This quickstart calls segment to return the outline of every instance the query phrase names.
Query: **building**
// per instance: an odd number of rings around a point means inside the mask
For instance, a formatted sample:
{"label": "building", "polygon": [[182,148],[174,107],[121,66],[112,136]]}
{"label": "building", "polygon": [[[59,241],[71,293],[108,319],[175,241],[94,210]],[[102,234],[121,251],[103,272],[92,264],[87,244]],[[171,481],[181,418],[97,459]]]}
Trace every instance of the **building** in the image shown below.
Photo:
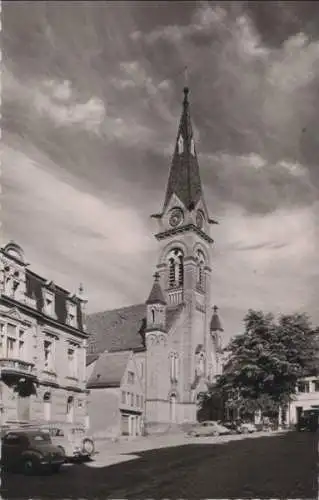
{"label": "building", "polygon": [[86,301],[80,296],[73,295],[61,287],[31,271],[28,264],[25,260],[23,251],[17,244],[10,242],[0,250],[0,377],[1,423],[14,420],[23,421],[45,420],[85,422],[87,413],[86,366],[86,351],[88,335],[83,327],[83,309]]}
{"label": "building", "polygon": [[310,377],[306,377],[298,382],[295,395],[293,400],[289,406],[288,419],[290,424],[297,424],[304,410],[310,410],[315,408],[319,408],[319,378],[314,376]]}
{"label": "building", "polygon": [[[197,421],[197,400],[199,392],[206,391],[207,385],[221,371],[220,354],[222,328],[216,306],[212,312],[211,280],[212,272],[212,249],[213,241],[210,232],[216,222],[210,217],[204,197],[190,115],[189,98],[189,89],[185,87],[182,112],[162,210],[152,216],[159,226],[155,236],[158,242],[158,260],[152,288],[146,303],[120,309],[93,314],[87,317],[87,326],[91,339],[87,359],[87,364],[92,373],[96,373],[98,362],[101,375],[111,369],[111,359],[122,351],[131,351],[144,392],[145,410],[143,417],[147,432],[157,432],[175,424]],[[96,422],[101,405],[99,396],[93,396],[93,391],[110,388],[106,377],[105,383],[92,390],[93,379],[89,378],[88,386],[91,392],[89,408],[90,422]],[[124,422],[116,428],[125,428],[126,414],[121,406],[117,414]]]}
{"label": "building", "polygon": [[109,436],[118,435],[138,436],[142,434],[142,420],[144,412],[144,388],[142,384],[143,374],[139,372],[139,367],[134,352],[128,350],[111,353],[105,352],[100,355],[96,363],[91,363],[90,367],[89,380],[87,387],[90,391],[89,396],[89,401],[90,407],[96,407],[99,411],[92,412],[90,422],[90,427],[96,437],[101,433],[103,437],[107,428]]}

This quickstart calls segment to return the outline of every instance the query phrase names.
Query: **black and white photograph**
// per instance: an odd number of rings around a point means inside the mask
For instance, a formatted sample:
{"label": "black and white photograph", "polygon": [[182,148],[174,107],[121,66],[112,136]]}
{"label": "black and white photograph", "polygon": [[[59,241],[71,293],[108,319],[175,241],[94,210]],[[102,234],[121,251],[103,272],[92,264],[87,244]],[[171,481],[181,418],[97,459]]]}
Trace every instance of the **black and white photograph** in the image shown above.
{"label": "black and white photograph", "polygon": [[0,499],[192,499],[318,499],[319,367],[319,29],[319,1],[294,1],[10,0],[1,1],[0,344]]}

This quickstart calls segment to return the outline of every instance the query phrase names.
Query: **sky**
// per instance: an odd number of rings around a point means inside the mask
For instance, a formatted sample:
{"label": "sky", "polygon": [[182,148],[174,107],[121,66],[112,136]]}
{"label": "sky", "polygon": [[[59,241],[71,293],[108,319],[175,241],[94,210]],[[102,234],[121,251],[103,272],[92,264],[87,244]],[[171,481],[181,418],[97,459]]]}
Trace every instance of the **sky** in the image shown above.
{"label": "sky", "polygon": [[304,310],[318,324],[319,262],[318,142],[319,54],[319,5],[315,2],[105,2],[3,1],[2,12],[2,244],[14,239],[22,247],[32,270],[75,292],[82,281],[88,302],[87,311],[94,312],[144,302],[150,290],[157,261],[156,222],[149,217],[161,209],[181,111],[184,68],[187,64],[192,119],[206,201],[212,217],[220,222],[211,229],[214,238],[212,280],[213,302],[218,305],[226,339],[242,331],[242,320],[249,307],[281,314]]}

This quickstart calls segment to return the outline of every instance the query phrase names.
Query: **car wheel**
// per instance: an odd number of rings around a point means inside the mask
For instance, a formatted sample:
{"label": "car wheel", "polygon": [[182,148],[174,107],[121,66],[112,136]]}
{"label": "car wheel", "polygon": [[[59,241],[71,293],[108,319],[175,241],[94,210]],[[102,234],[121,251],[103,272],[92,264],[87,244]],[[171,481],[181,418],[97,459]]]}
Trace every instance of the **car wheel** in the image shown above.
{"label": "car wheel", "polygon": [[38,462],[32,457],[27,457],[29,458],[24,458],[22,464],[22,470],[25,475],[33,475],[38,470],[39,466]]}
{"label": "car wheel", "polygon": [[250,431],[246,428],[243,428],[241,432],[243,434],[248,434],[249,432]]}
{"label": "car wheel", "polygon": [[213,437],[218,437],[219,436],[219,432],[218,431],[214,431],[212,434]]}
{"label": "car wheel", "polygon": [[88,456],[92,456],[93,455],[95,450],[94,443],[91,439],[87,438],[83,440],[83,448],[84,452],[88,454]]}
{"label": "car wheel", "polygon": [[62,464],[56,464],[52,465],[52,470],[54,473],[58,473],[60,471],[61,465]]}

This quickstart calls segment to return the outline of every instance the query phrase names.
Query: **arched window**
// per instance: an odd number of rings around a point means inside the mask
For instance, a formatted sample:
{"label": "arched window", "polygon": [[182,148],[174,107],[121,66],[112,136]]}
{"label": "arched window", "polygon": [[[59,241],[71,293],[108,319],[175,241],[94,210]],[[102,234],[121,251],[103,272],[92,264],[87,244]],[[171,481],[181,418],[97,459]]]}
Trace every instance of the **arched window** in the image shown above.
{"label": "arched window", "polygon": [[69,422],[73,422],[74,416],[74,400],[73,396],[69,396],[67,400],[67,413],[66,411],[67,421]]}
{"label": "arched window", "polygon": [[174,352],[170,353],[170,377],[172,382],[176,382],[178,381],[179,371],[179,358],[178,353]]}
{"label": "arched window", "polygon": [[168,278],[169,284],[169,288],[178,288],[183,286],[184,282],[184,256],[182,250],[178,249],[173,249],[168,256],[168,272],[169,274]]}
{"label": "arched window", "polygon": [[46,392],[43,397],[43,403],[44,419],[45,421],[49,421],[51,418],[51,394],[50,392]]}
{"label": "arched window", "polygon": [[205,258],[203,253],[201,250],[197,250],[196,255],[197,273],[197,277],[196,282],[197,286],[200,290],[204,290],[205,280],[204,281],[204,276]]}
{"label": "arched window", "polygon": [[155,310],[153,309],[151,310],[152,318],[152,323],[155,323]]}
{"label": "arched window", "polygon": [[201,345],[199,346],[198,346],[195,352],[196,358],[196,374],[197,376],[201,376],[204,375],[205,369],[205,358],[206,360],[205,352],[201,349],[203,349]]}

